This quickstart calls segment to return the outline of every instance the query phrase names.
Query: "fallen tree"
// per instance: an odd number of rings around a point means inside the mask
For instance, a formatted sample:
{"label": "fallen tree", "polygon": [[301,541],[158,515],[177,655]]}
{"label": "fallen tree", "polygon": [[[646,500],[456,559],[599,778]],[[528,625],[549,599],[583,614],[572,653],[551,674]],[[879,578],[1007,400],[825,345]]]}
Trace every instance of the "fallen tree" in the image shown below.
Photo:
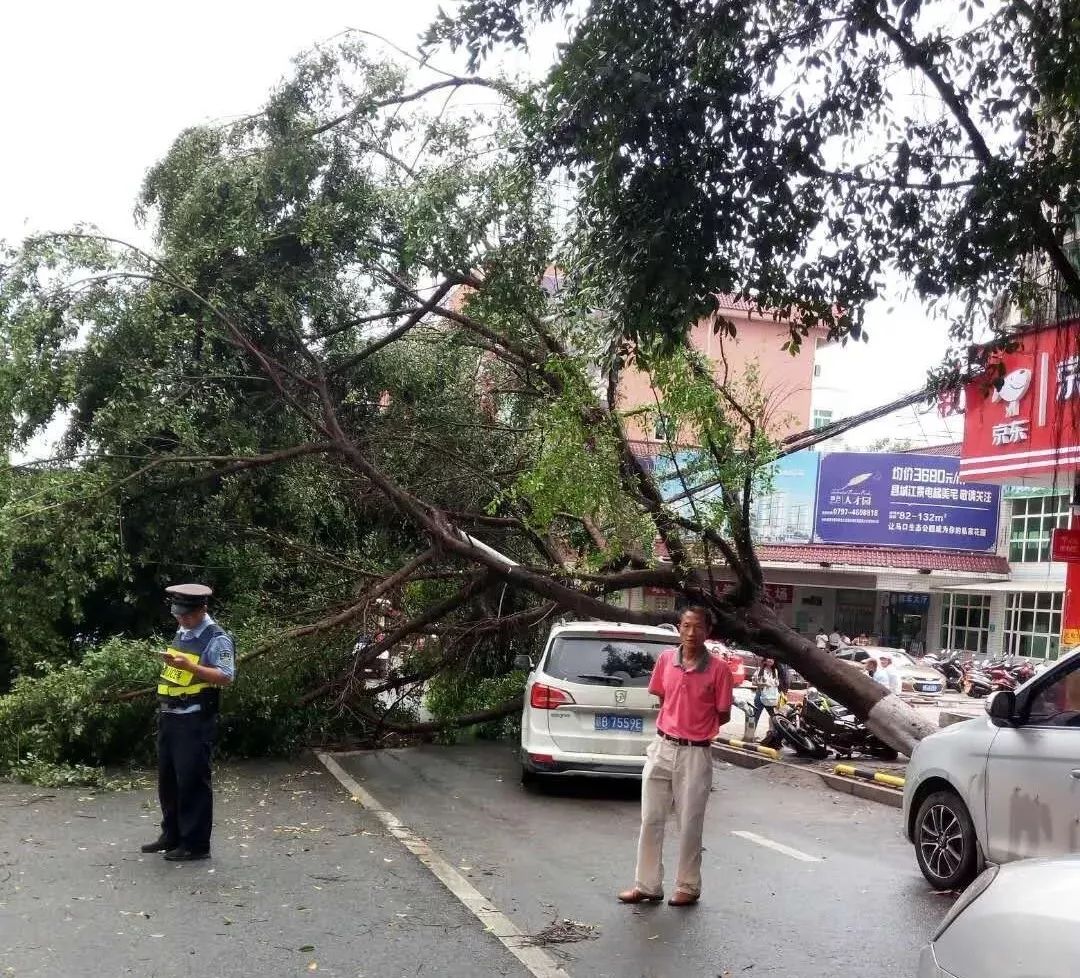
{"label": "fallen tree", "polygon": [[[369,666],[386,650],[406,652],[382,691],[396,691],[474,664],[481,637],[530,642],[553,613],[645,623],[672,621],[675,615],[627,609],[617,597],[632,587],[662,587],[714,611],[718,635],[744,648],[774,655],[863,716],[882,739],[905,753],[930,729],[909,707],[784,624],[769,602],[750,530],[750,504],[777,452],[767,426],[771,406],[753,377],[714,371],[676,330],[652,338],[606,299],[589,264],[588,235],[553,218],[550,188],[520,148],[525,137],[507,110],[480,117],[446,97],[480,84],[528,115],[527,98],[501,82],[444,75],[428,83],[351,45],[336,55],[315,53],[259,113],[227,126],[186,131],[148,178],[141,199],[157,243],[148,251],[84,230],[32,239],[7,258],[0,300],[8,345],[4,397],[12,418],[30,419],[9,432],[9,449],[68,406],[97,346],[110,344],[110,368],[128,379],[68,443],[91,451],[119,417],[137,433],[141,420],[187,409],[173,378],[197,378],[201,397],[212,399],[241,385],[286,422],[258,452],[222,454],[199,444],[199,418],[186,417],[167,444],[142,438],[144,465],[177,474],[155,483],[154,492],[180,494],[195,480],[237,481],[293,466],[302,486],[309,478],[328,506],[359,497],[394,544],[395,562],[352,575],[362,543],[341,554],[324,534],[290,542],[342,567],[341,589],[307,625],[292,623],[297,637],[349,629],[380,598],[392,592],[395,608],[384,632],[296,696],[306,702],[325,700],[377,727],[410,729],[373,711]],[[663,446],[685,498],[672,503],[663,478],[633,444],[642,413],[662,417],[679,437]],[[629,368],[647,372],[658,394],[656,405],[627,413],[619,397],[621,378]],[[164,391],[146,369],[145,348],[115,342],[118,335],[153,337],[162,360],[177,365]],[[825,319],[790,317],[793,335],[803,336]],[[557,289],[544,286],[569,255],[571,276]],[[467,722],[495,717],[506,705],[466,711]],[[691,468],[681,468],[679,449],[689,443],[700,448]],[[501,642],[494,670],[507,670],[510,644]],[[290,654],[287,642],[261,654]]]}

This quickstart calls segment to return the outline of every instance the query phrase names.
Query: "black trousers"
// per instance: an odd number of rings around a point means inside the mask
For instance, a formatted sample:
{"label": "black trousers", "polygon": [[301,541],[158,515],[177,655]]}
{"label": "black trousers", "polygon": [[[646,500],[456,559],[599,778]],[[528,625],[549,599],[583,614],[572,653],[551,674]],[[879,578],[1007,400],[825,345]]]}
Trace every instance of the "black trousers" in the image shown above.
{"label": "black trousers", "polygon": [[217,714],[200,711],[187,714],[159,713],[158,744],[158,790],[162,816],[162,836],[176,845],[199,853],[209,851],[213,819],[213,803],[211,769],[211,756],[217,733]]}

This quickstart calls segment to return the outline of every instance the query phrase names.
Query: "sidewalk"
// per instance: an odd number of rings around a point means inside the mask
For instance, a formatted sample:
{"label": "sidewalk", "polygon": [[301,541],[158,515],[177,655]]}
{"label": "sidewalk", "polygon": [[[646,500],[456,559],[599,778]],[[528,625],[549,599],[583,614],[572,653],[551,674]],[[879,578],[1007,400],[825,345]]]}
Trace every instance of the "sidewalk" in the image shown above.
{"label": "sidewalk", "polygon": [[387,978],[429,976],[524,975],[520,965],[369,815],[312,759],[301,762],[255,762],[225,766],[217,777],[214,859],[178,865],[138,853],[139,844],[157,837],[157,802],[153,790],[95,794],[83,789],[49,789],[0,783],[0,975],[22,978],[75,978],[83,975],[226,978],[328,975],[337,978]]}

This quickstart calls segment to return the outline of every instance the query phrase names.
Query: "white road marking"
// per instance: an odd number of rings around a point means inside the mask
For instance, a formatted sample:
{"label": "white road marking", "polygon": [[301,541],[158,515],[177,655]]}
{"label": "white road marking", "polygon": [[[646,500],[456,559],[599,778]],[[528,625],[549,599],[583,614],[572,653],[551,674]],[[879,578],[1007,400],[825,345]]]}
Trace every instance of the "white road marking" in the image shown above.
{"label": "white road marking", "polygon": [[752,832],[743,830],[733,830],[731,834],[757,844],[774,850],[797,860],[807,862],[819,862],[823,860],[819,857],[814,856],[764,837]]}
{"label": "white road marking", "polygon": [[333,756],[319,752],[315,755],[332,776],[351,794],[352,798],[381,822],[391,834],[407,848],[480,922],[536,978],[570,978],[568,972],[552,957],[540,948],[525,944],[526,935],[521,932],[508,917],[495,908],[473,885],[390,811],[343,769]]}

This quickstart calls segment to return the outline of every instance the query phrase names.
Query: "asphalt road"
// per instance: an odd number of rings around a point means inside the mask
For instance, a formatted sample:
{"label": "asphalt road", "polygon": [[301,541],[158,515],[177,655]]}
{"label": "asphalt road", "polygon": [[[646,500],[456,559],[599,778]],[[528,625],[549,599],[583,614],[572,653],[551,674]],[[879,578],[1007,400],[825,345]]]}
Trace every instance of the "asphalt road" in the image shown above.
{"label": "asphalt road", "polygon": [[914,974],[918,952],[950,905],[950,899],[929,892],[900,833],[898,810],[806,784],[800,775],[768,766],[754,771],[718,765],[706,826],[703,900],[696,908],[625,907],[615,902],[616,891],[632,883],[640,789],[632,782],[565,783],[535,794],[520,787],[513,750],[505,745],[478,744],[451,748],[425,747],[337,757],[340,764],[385,806],[434,848],[526,933],[537,934],[554,921],[568,919],[593,927],[591,939],[548,947],[574,978],[665,978],[815,975],[824,978],[897,978]]}
{"label": "asphalt road", "polygon": [[354,978],[526,976],[524,968],[367,812],[363,811],[313,758],[303,763],[253,763],[227,766],[218,775],[213,860],[174,865],[138,852],[139,845],[157,836],[157,803],[152,789],[100,794],[77,789],[47,789],[0,783],[0,976],[15,978],[196,978],[287,978],[291,976]]}

